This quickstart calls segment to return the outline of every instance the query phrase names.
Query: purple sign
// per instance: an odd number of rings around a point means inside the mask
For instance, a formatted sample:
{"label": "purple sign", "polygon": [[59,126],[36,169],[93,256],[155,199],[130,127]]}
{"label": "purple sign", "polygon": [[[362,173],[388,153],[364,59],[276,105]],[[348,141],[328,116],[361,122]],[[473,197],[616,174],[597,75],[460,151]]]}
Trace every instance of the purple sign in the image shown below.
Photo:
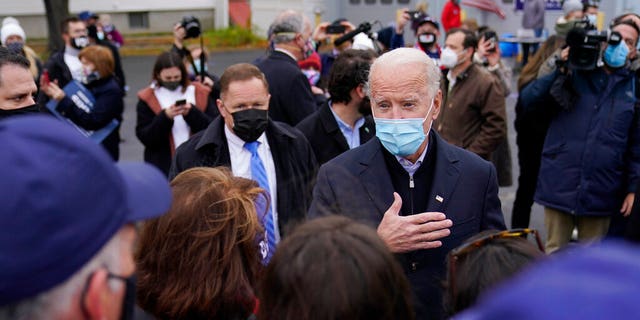
{"label": "purple sign", "polygon": [[[546,10],[562,10],[562,1],[560,0],[545,0],[546,4]],[[518,10],[523,10],[525,0],[515,0],[515,9]]]}

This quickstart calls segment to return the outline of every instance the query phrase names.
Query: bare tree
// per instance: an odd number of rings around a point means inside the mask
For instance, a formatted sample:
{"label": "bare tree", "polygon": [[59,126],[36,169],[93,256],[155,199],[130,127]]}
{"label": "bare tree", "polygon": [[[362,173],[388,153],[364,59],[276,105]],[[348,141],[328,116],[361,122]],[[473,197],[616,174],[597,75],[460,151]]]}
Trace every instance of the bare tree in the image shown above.
{"label": "bare tree", "polygon": [[69,0],[43,0],[45,7],[47,17],[48,31],[48,46],[49,52],[54,52],[61,49],[64,45],[61,35],[60,24],[65,18],[69,16]]}

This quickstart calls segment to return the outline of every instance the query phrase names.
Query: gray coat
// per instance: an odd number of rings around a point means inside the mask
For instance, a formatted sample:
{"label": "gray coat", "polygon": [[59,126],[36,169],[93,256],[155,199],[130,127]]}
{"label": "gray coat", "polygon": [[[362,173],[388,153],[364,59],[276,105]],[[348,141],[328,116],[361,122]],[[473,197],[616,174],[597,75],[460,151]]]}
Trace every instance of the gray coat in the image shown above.
{"label": "gray coat", "polygon": [[523,28],[530,29],[544,29],[545,4],[545,0],[526,0],[524,3],[522,25]]}

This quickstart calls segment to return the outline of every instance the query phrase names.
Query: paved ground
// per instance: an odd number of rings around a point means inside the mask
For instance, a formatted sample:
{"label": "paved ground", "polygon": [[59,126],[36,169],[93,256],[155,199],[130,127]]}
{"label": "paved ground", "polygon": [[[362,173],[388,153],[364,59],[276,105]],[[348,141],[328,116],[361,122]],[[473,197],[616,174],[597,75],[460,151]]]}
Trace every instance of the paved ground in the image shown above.
{"label": "paved ground", "polygon": [[[136,92],[149,84],[151,76],[151,72],[155,57],[123,57],[123,65],[130,90],[125,100],[126,105],[123,124],[121,132],[124,141],[121,145],[121,160],[129,160],[142,161],[143,155],[143,147],[135,136],[136,106],[137,101]],[[512,204],[514,200],[519,170],[517,162],[517,148],[515,142],[515,132],[513,127],[514,111],[517,95],[513,93],[507,100],[507,109],[509,132],[509,139],[513,161],[513,186],[500,188],[500,196],[507,226],[510,226]],[[265,52],[261,50],[252,50],[248,51],[239,51],[216,53],[210,58],[210,66],[213,73],[220,75],[226,66],[240,62],[250,62]],[[542,232],[544,241],[543,214],[542,208],[538,205],[534,205],[532,212],[531,222],[530,226]],[[507,64],[513,64],[513,61],[507,60]]]}

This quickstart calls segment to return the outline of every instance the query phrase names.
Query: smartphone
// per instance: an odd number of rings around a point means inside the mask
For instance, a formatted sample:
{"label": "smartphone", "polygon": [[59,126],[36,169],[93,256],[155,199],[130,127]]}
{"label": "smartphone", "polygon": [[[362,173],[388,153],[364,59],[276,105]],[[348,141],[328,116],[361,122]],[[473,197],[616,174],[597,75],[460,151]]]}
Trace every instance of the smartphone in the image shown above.
{"label": "smartphone", "polygon": [[176,100],[175,103],[176,106],[181,106],[186,104],[186,99],[179,99],[181,100]]}
{"label": "smartphone", "polygon": [[498,38],[497,34],[493,31],[486,31],[483,36],[485,40],[485,41],[489,41],[490,45],[489,46],[489,51],[491,52],[495,52],[496,50],[496,46],[498,42]]}
{"label": "smartphone", "polygon": [[345,32],[346,28],[344,25],[338,25],[332,24],[327,26],[326,31],[327,34],[341,34]]}
{"label": "smartphone", "polygon": [[41,76],[42,80],[42,81],[45,85],[49,85],[50,81],[49,74],[47,69],[44,69]]}

